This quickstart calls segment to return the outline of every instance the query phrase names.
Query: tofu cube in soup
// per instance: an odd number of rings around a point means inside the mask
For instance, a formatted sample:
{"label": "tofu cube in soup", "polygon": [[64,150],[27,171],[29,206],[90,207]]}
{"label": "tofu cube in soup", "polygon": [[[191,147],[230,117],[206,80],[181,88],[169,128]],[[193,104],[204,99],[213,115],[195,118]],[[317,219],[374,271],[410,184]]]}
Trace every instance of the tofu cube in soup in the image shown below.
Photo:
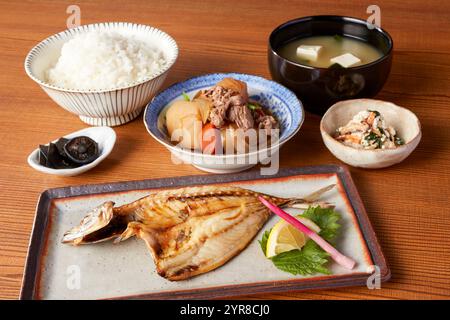
{"label": "tofu cube in soup", "polygon": [[330,59],[330,60],[332,64],[336,63],[346,68],[353,66],[361,62],[361,60],[357,57],[350,53],[346,53],[344,54]]}
{"label": "tofu cube in soup", "polygon": [[297,49],[297,56],[301,59],[307,60],[310,61],[316,61],[319,55],[322,46],[312,45],[300,45]]}

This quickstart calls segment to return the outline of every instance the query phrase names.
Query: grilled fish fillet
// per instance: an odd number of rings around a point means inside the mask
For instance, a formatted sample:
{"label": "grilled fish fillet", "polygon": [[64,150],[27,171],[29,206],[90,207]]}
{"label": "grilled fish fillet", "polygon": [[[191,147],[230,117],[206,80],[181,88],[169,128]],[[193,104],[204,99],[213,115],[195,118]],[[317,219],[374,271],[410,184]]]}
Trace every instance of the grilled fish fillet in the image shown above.
{"label": "grilled fish fillet", "polygon": [[268,219],[270,212],[258,199],[260,195],[279,206],[294,206],[309,205],[323,193],[331,189],[333,185],[324,188],[303,199],[287,199],[275,197],[232,186],[208,186],[189,187],[156,192],[129,204],[114,208],[114,203],[109,201],[96,208],[83,219],[80,224],[65,233],[62,242],[76,245],[94,243],[113,239],[117,243],[134,236],[144,240],[154,260],[158,274],[172,281],[183,280],[212,270],[222,265],[245,248]]}

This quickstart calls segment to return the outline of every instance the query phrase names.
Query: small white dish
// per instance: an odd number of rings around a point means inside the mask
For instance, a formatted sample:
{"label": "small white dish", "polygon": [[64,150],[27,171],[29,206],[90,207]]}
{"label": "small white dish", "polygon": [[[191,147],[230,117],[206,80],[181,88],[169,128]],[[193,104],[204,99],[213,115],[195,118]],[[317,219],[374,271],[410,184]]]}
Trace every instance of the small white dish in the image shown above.
{"label": "small white dish", "polygon": [[[330,107],[323,117],[320,124],[320,128],[323,140],[326,146],[335,157],[349,165],[356,167],[369,168],[374,169],[387,167],[399,163],[409,156],[417,146],[421,139],[421,126],[419,120],[415,114],[407,109],[385,101],[370,99],[356,99],[341,101]],[[376,149],[372,150],[358,149],[343,144],[332,138],[337,128],[346,124],[359,112],[366,110],[375,110],[381,113],[385,120],[387,125],[392,126],[397,132],[400,137],[404,140],[405,144],[393,149]]]}
{"label": "small white dish", "polygon": [[[54,169],[43,166],[39,163],[39,148],[35,149],[28,157],[28,164],[36,170],[44,173],[62,176],[74,176],[87,171],[95,167],[109,155],[113,149],[116,139],[116,133],[111,127],[89,127],[64,136],[64,138],[70,139],[79,136],[86,136],[97,142],[99,149],[100,156],[95,160],[89,164],[83,165],[77,168],[69,169]],[[57,140],[51,141],[56,143]]]}

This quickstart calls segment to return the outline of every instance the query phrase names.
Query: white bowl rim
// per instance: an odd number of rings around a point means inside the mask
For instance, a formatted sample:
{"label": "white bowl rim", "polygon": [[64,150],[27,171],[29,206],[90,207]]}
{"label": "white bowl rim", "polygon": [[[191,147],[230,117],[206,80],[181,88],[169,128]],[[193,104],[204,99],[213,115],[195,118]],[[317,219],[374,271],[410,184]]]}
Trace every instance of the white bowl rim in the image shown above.
{"label": "white bowl rim", "polygon": [[[24,67],[26,72],[29,77],[40,85],[50,89],[53,89],[58,91],[80,93],[98,93],[111,92],[128,89],[155,79],[169,71],[176,61],[179,53],[179,49],[177,44],[173,37],[158,28],[147,25],[128,22],[101,22],[99,23],[95,23],[83,25],[70,29],[65,30],[52,35],[46,38],[33,47],[28,53],[24,62]],[[95,26],[100,26],[102,25],[115,28],[121,26],[129,27],[133,26],[147,28],[152,31],[154,30],[160,32],[163,36],[167,37],[169,42],[173,44],[173,58],[166,63],[166,65],[157,72],[141,80],[119,87],[99,89],[77,89],[65,88],[51,84],[40,79],[32,73],[31,68],[34,58],[34,54],[41,48],[45,47],[49,41],[66,34],[80,31],[84,32]]]}
{"label": "white bowl rim", "polygon": [[[205,154],[186,149],[180,148],[160,139],[154,135],[148,127],[145,119],[146,111],[150,104],[149,102],[145,108],[143,114],[143,120],[145,127],[147,131],[152,137],[171,151],[183,153],[187,155],[201,157],[199,158],[215,160],[216,159],[224,159],[246,157],[254,156],[260,153],[275,150],[273,149],[279,148],[286,142],[296,135],[302,126],[305,119],[305,113],[303,104],[299,98],[289,89],[283,86],[287,91],[291,92],[299,101],[299,104],[303,115],[297,128],[288,136],[282,141],[278,140],[276,144],[256,151],[239,154],[225,154],[219,155]],[[191,79],[200,78],[205,76],[209,76],[219,74],[228,74],[226,73],[208,73],[183,80],[175,83],[163,90],[167,90],[176,85],[184,82]],[[250,76],[257,77],[263,79],[267,81],[273,81],[260,76],[252,75]],[[278,85],[282,86],[280,83],[274,82]],[[239,73],[245,75],[250,75],[243,73]]]}
{"label": "white bowl rim", "polygon": [[[397,105],[392,102],[376,99],[361,98],[363,99],[357,99],[343,100],[336,103],[331,106],[325,113],[322,118],[320,122],[320,131],[329,141],[333,141],[333,143],[342,147],[347,150],[354,150],[367,153],[377,152],[381,153],[385,153],[405,151],[408,146],[413,143],[419,138],[420,139],[422,134],[421,131],[421,125],[419,120],[417,116],[410,110],[404,107]],[[411,115],[416,122],[418,126],[418,130],[415,136],[408,141],[394,149],[357,149],[339,142],[330,135],[323,127],[323,122],[326,117],[330,114],[334,112],[339,108],[341,104],[348,103],[359,102],[357,101],[373,102],[382,103],[391,107],[401,109],[405,111]]]}
{"label": "white bowl rim", "polygon": [[[88,131],[108,131],[109,134],[111,134],[112,140],[111,148],[102,151],[101,155],[96,159],[92,162],[81,166],[76,168],[64,169],[58,169],[50,168],[43,166],[34,160],[36,156],[39,151],[39,148],[37,148],[30,153],[27,159],[28,164],[36,170],[44,173],[58,175],[67,175],[79,172],[81,173],[89,170],[96,166],[106,158],[112,151],[114,147],[116,140],[117,135],[115,131],[111,127],[105,126],[98,127],[89,127],[67,134],[61,137],[73,137],[81,135]],[[59,139],[57,139],[50,141],[54,143]]]}

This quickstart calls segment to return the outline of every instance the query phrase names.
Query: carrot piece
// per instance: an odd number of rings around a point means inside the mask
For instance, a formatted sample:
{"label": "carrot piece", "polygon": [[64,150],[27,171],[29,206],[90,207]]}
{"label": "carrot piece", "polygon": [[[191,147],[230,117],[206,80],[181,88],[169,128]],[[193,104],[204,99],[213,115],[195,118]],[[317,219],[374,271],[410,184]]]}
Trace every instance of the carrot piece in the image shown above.
{"label": "carrot piece", "polygon": [[220,133],[218,129],[214,127],[211,123],[208,123],[202,127],[202,143],[201,147],[204,154],[215,154],[219,147],[220,147],[221,141]]}
{"label": "carrot piece", "polygon": [[370,114],[366,121],[369,125],[372,125],[376,115],[374,112],[370,112]]}

